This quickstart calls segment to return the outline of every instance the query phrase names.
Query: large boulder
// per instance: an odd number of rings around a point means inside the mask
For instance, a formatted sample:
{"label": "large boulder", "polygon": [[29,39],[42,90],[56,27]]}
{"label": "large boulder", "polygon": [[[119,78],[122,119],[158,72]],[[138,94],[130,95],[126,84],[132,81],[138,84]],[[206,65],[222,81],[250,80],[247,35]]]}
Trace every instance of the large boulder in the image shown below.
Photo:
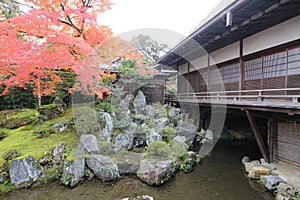
{"label": "large boulder", "polygon": [[145,115],[148,116],[148,117],[153,119],[154,117],[155,119],[156,114],[156,110],[153,106],[149,105],[146,105],[145,110]]}
{"label": "large boulder", "polygon": [[30,187],[33,183],[37,181],[41,174],[42,170],[41,168],[42,168],[39,164],[33,157],[29,156],[29,157],[19,160],[15,160],[11,162],[10,169],[9,168],[10,179],[11,183],[17,188]]}
{"label": "large boulder", "polygon": [[79,144],[77,148],[77,156],[80,156],[85,153],[100,153],[100,152],[97,139],[95,138],[97,137],[91,134],[86,134],[88,135],[82,135],[80,138]]}
{"label": "large boulder", "polygon": [[97,136],[100,141],[105,141],[109,142],[111,141],[111,137],[113,128],[113,120],[109,113],[104,112],[100,112],[99,111],[98,116],[100,120],[100,125],[101,123],[103,127],[101,131]]}
{"label": "large boulder", "polygon": [[114,138],[114,146],[118,151],[123,149],[127,150],[132,149],[134,140],[134,135],[136,131],[137,127],[137,124],[130,121],[129,126],[124,127],[119,129],[123,132],[119,134]]}
{"label": "large boulder", "polygon": [[173,176],[175,172],[175,168],[172,160],[149,160],[145,159],[140,161],[140,166],[137,172],[137,176],[143,181],[150,185],[158,185],[162,184]]}
{"label": "large boulder", "polygon": [[116,116],[117,120],[133,121],[132,120],[132,115],[127,102],[125,100],[121,100],[121,101],[116,111]]}
{"label": "large boulder", "polygon": [[85,173],[85,159],[83,158],[79,158],[75,160],[75,161],[68,164],[64,167],[62,178],[62,182],[64,185],[68,185],[72,188],[78,185],[83,178]]}
{"label": "large boulder", "polygon": [[197,128],[194,124],[185,122],[178,122],[178,125],[176,129],[177,129],[177,135],[184,136],[186,139],[186,143],[193,142],[193,141],[195,137],[197,132]]}
{"label": "large boulder", "polygon": [[116,164],[109,158],[105,156],[98,154],[93,154],[86,158],[86,163],[87,165],[100,180],[105,181],[109,181],[116,180],[119,176],[119,170],[117,164]]}
{"label": "large boulder", "polygon": [[115,138],[114,141],[114,145],[115,149],[119,151],[123,149],[128,150],[132,148],[133,146],[133,141],[134,139],[133,134],[128,134],[120,133],[122,134],[118,134]]}
{"label": "large boulder", "polygon": [[144,92],[138,91],[138,93],[136,97],[134,98],[133,103],[135,114],[144,114],[146,105],[146,99],[143,93]]}
{"label": "large boulder", "polygon": [[118,166],[119,171],[120,175],[135,174],[136,174],[137,171],[140,165],[140,160],[142,160],[143,156],[141,153],[137,153],[129,151],[130,152],[121,152],[113,155],[113,158]]}
{"label": "large boulder", "polygon": [[160,118],[156,120],[155,119],[156,125],[157,123],[156,130],[158,133],[162,131],[162,129],[168,125],[169,121],[169,119],[167,118]]}

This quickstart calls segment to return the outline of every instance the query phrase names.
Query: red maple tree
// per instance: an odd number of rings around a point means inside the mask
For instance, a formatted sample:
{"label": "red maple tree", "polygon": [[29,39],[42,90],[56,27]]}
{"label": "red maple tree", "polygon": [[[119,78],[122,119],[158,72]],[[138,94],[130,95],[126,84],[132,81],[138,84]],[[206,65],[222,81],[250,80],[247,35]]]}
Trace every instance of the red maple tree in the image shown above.
{"label": "red maple tree", "polygon": [[[79,84],[76,85],[83,93],[94,94],[101,98],[104,93],[110,93],[108,89],[101,84],[101,76],[104,73],[99,73],[99,64],[108,62],[109,58],[117,57],[126,52],[123,40],[117,38],[115,42],[109,42],[109,45],[103,45],[105,41],[109,41],[112,35],[111,29],[106,26],[99,26],[97,23],[97,14],[101,13],[109,9],[112,4],[109,0],[26,0],[24,1],[32,8],[28,13],[12,18],[1,21],[0,26],[0,86],[4,87],[3,91],[1,95],[6,95],[10,88],[15,86],[24,88],[31,87],[34,89],[34,95],[39,97],[55,93],[55,84],[61,81],[60,77],[53,72],[58,69],[72,70],[77,76]],[[93,49],[101,49],[97,52]],[[77,88],[72,88],[71,92]],[[123,52],[119,50],[123,48]],[[99,83],[95,85],[95,81]]]}

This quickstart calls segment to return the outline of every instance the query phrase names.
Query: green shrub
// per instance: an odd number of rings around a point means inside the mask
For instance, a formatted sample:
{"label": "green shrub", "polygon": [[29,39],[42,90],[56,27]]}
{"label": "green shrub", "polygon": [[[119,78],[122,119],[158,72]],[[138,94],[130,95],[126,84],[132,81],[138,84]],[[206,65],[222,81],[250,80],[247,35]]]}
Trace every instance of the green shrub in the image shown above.
{"label": "green shrub", "polygon": [[87,106],[83,106],[78,108],[73,108],[74,115],[75,119],[75,123],[77,132],[79,135],[90,134],[94,134],[94,135],[100,132],[100,125],[98,121],[98,116],[97,118],[95,110]]}
{"label": "green shrub", "polygon": [[105,101],[103,101],[99,103],[96,103],[96,109],[97,111],[101,111],[106,112],[111,114],[111,113],[115,112],[115,108],[114,105],[109,102]]}

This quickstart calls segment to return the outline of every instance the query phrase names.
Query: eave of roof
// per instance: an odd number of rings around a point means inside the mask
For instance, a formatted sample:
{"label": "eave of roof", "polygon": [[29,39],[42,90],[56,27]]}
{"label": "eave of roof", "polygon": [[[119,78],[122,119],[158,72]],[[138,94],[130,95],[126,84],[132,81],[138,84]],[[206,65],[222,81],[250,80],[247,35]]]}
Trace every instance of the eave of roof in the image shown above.
{"label": "eave of roof", "polygon": [[[187,62],[187,60],[192,60],[198,57],[202,54],[207,54],[235,42],[273,26],[296,16],[300,14],[300,0],[236,0],[218,13],[208,21],[199,27],[180,43],[161,58],[155,62],[156,68],[163,68],[170,67],[174,69],[178,69],[178,66]],[[226,27],[225,22],[225,15],[230,11],[233,15],[233,19],[232,26]]]}

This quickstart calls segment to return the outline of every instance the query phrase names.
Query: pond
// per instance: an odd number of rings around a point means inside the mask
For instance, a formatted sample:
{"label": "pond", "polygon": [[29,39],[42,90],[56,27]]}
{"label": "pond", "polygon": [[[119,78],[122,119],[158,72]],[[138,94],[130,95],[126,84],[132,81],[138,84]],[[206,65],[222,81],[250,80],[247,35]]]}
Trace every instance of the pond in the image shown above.
{"label": "pond", "polygon": [[254,141],[234,141],[226,142],[222,141],[217,143],[210,156],[203,159],[200,165],[196,166],[193,172],[189,174],[185,174],[180,172],[167,183],[158,187],[149,186],[143,183],[139,180],[133,177],[126,177],[116,182],[108,183],[103,183],[98,180],[85,181],[83,184],[73,189],[66,188],[58,183],[53,183],[49,185],[37,188],[20,190],[3,196],[0,195],[0,199],[20,199],[24,200],[41,199],[45,200],[60,199],[58,200],[67,199],[94,199],[113,200],[142,195],[147,195],[151,196],[156,200],[209,200],[214,199],[237,200],[241,199],[246,200],[270,200],[275,198],[256,182],[248,180],[241,164],[241,160],[244,155],[248,155],[253,159],[260,159],[260,154],[257,145]]}

